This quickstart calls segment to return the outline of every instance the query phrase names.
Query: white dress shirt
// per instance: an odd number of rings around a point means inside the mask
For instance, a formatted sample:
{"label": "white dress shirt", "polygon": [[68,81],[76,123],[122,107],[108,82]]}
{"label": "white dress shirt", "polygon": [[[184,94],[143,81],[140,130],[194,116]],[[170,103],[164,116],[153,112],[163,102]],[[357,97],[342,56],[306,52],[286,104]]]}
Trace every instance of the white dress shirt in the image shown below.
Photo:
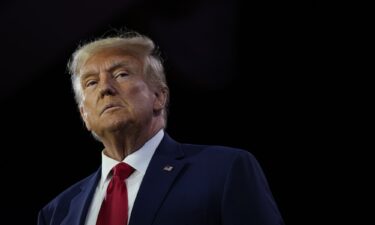
{"label": "white dress shirt", "polygon": [[[135,170],[125,181],[127,186],[128,196],[128,219],[130,219],[132,210],[139,188],[149,164],[150,161],[156,149],[160,143],[164,135],[164,131],[161,130],[149,140],[138,150],[127,156],[123,161],[133,167]],[[102,155],[102,161],[101,178],[97,186],[90,206],[87,215],[85,225],[95,225],[97,220],[101,205],[106,193],[107,188],[111,179],[110,170],[115,166],[119,163],[119,162],[105,155],[103,150]]]}

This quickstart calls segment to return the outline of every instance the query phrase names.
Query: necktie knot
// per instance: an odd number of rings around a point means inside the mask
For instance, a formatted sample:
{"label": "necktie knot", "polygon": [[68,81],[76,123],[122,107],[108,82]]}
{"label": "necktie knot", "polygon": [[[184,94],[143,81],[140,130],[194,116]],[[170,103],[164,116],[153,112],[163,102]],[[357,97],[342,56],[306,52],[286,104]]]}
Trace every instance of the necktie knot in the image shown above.
{"label": "necktie knot", "polygon": [[133,168],[129,165],[123,162],[122,162],[118,164],[113,168],[113,176],[116,177],[121,178],[119,179],[124,180],[126,179],[134,172],[134,168]]}

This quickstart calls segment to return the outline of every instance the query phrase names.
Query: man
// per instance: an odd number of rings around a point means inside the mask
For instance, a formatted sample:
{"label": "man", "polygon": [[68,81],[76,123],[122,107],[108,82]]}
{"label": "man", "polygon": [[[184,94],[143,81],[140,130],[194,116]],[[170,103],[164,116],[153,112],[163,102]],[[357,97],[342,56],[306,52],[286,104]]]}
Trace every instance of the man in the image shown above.
{"label": "man", "polygon": [[102,165],[98,171],[64,191],[39,212],[38,225],[121,225],[236,225],[275,225],[284,224],[260,167],[254,157],[246,151],[226,147],[183,144],[175,142],[165,131],[169,93],[161,60],[155,53],[154,43],[147,37],[133,33],[128,33],[122,36],[102,39],[81,46],[73,55],[69,65],[76,100],[83,120],[87,128],[105,147],[102,153]]}

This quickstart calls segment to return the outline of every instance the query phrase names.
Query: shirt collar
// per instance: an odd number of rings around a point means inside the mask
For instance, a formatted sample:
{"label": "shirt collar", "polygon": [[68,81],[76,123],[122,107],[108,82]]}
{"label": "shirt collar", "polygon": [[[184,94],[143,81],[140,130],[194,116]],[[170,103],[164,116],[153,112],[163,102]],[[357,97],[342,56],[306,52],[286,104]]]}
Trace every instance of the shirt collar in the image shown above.
{"label": "shirt collar", "polygon": [[[153,155],[156,149],[160,143],[164,135],[164,131],[162,129],[150,139],[139,149],[126,157],[122,162],[124,162],[131,166],[135,169],[135,172],[138,172],[144,175],[150,162]],[[101,181],[101,187],[102,187],[110,172],[113,167],[117,165],[120,162],[105,155],[103,149],[102,154],[102,165],[101,174],[102,172]]]}

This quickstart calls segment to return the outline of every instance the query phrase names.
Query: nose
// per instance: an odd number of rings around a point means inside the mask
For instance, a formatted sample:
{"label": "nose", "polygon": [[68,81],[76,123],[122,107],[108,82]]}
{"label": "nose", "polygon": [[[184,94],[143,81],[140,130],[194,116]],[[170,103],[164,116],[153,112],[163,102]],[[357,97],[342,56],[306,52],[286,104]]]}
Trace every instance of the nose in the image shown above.
{"label": "nose", "polygon": [[105,77],[100,82],[100,87],[99,91],[100,93],[100,97],[104,97],[110,95],[114,95],[116,94],[116,90],[114,86],[113,85],[111,78]]}

